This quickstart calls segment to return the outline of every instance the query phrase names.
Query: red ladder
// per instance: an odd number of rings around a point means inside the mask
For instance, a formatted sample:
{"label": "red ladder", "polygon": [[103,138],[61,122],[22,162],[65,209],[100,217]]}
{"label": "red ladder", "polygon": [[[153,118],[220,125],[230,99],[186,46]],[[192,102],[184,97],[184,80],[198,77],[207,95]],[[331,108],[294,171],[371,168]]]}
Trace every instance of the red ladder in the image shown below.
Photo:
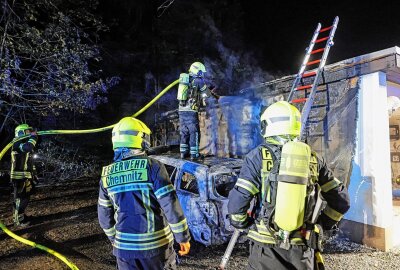
{"label": "red ladder", "polygon": [[[304,131],[306,127],[308,116],[311,110],[319,82],[320,76],[324,68],[327,57],[329,53],[330,47],[334,45],[333,38],[336,31],[339,20],[339,17],[336,16],[332,25],[321,29],[321,25],[319,22],[310,43],[306,50],[306,54],[299,71],[297,74],[288,97],[288,102],[293,103],[291,104],[305,102],[301,114],[301,122],[302,120],[300,140],[304,135]],[[305,85],[298,86],[303,80],[303,78],[312,78],[312,83]],[[297,91],[304,91],[304,97],[302,98],[292,99]],[[323,53],[320,59],[309,61],[311,55],[317,55]],[[325,47],[320,48],[313,50],[315,44],[323,43],[325,41]],[[328,31],[330,31],[328,36],[318,38],[320,34]],[[319,64],[318,69],[305,69],[316,65]],[[308,89],[311,89],[309,94],[307,98]]]}

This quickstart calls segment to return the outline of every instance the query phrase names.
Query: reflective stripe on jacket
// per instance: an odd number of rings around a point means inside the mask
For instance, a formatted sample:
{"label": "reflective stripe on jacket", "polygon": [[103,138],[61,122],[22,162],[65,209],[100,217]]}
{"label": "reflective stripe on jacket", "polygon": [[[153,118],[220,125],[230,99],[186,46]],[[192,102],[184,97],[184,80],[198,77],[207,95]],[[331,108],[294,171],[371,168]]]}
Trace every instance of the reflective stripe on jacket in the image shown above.
{"label": "reflective stripe on jacket", "polygon": [[101,177],[98,204],[98,214],[99,222],[105,233],[113,243],[113,252],[115,256],[125,258],[139,258],[156,256],[165,250],[171,245],[175,237],[177,242],[187,242],[190,238],[187,222],[164,165],[158,161],[143,155],[115,162],[103,168]]}
{"label": "reflective stripe on jacket", "polygon": [[33,135],[28,138],[15,142],[12,147],[11,154],[11,169],[10,176],[11,180],[16,180],[28,178],[32,178],[34,169],[33,163],[33,159],[32,154],[36,145],[38,137]]}

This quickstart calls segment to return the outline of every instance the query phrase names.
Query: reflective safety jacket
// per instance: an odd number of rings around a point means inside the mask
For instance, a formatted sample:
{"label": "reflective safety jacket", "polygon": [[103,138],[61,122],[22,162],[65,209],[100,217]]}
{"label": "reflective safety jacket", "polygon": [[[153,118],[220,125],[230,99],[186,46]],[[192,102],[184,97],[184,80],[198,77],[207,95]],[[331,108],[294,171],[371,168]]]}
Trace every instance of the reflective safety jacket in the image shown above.
{"label": "reflective safety jacket", "polygon": [[101,176],[98,203],[98,218],[101,227],[113,244],[113,254],[118,257],[125,258],[140,258],[156,256],[173,244],[174,236],[176,241],[180,243],[190,241],[190,236],[187,223],[173,186],[170,181],[165,167],[162,163],[143,154],[116,161],[110,165],[103,167]]}
{"label": "reflective safety jacket", "polygon": [[[229,195],[228,211],[231,216],[231,223],[234,227],[241,228],[246,227],[248,222],[247,211],[250,207],[250,203],[255,197],[257,202],[255,211],[256,215],[255,223],[251,226],[248,234],[248,238],[253,241],[263,244],[276,244],[275,238],[271,235],[265,224],[260,212],[264,195],[268,195],[262,180],[267,177],[275,162],[280,162],[280,160],[274,160],[274,155],[269,152],[264,143],[247,154],[240,172],[238,180]],[[350,207],[350,202],[348,193],[342,182],[335,178],[323,159],[318,156],[315,152],[312,152],[310,162],[310,173],[312,178],[317,182],[321,190],[322,195],[327,204],[320,217],[319,221],[324,229],[330,229],[338,222],[339,222]],[[302,234],[299,231],[292,234],[289,242],[294,245],[301,245],[306,243]],[[281,152],[282,146],[278,145],[270,145],[269,149],[276,149]]]}
{"label": "reflective safety jacket", "polygon": [[180,100],[179,105],[179,111],[189,111],[198,112],[202,99],[209,97],[211,93],[203,78],[198,78],[190,77],[190,81],[188,90],[188,96],[186,100]]}
{"label": "reflective safety jacket", "polygon": [[34,149],[36,145],[38,138],[36,135],[31,135],[30,137],[16,142],[13,144],[11,152],[11,171],[10,176],[11,180],[26,179],[26,178],[30,179],[34,176],[33,153]]}

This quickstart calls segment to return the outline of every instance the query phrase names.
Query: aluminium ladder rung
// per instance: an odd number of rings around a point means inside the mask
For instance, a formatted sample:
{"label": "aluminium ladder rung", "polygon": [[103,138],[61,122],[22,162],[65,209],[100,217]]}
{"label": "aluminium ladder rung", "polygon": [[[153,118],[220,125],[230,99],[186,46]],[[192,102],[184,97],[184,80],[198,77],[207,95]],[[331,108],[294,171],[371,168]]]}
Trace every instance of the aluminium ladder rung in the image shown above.
{"label": "aluminium ladder rung", "polygon": [[325,41],[329,39],[329,36],[325,37],[324,37],[316,40],[315,43],[319,43]]}
{"label": "aluminium ladder rung", "polygon": [[[337,25],[339,21],[339,17],[335,17],[332,25],[321,29],[321,25],[319,22],[313,35],[309,45],[306,50],[306,54],[298,73],[294,80],[287,100],[292,103],[298,103],[305,102],[301,112],[302,118],[302,124],[300,140],[303,138],[308,116],[313,105],[316,92],[318,92],[317,87],[319,83],[319,78],[323,70],[330,48],[333,44],[333,37],[336,31]],[[293,97],[298,90],[305,90],[305,97],[301,98],[293,99]],[[301,79],[311,77],[312,82],[307,85],[298,86],[303,80]],[[320,59],[309,61],[310,56],[318,54],[319,53],[323,53]],[[306,67],[310,66],[318,63],[318,67],[313,71],[305,71]],[[314,49],[315,44],[324,42],[327,41],[323,48]],[[326,32],[329,31],[328,36],[319,38],[320,33]]]}
{"label": "aluminium ladder rung", "polygon": [[298,90],[296,91],[301,90],[310,89],[312,86],[312,84],[307,85],[301,86],[295,88],[295,90]]}
{"label": "aluminium ladder rung", "polygon": [[332,29],[333,26],[329,26],[329,27],[322,28],[319,32],[321,33],[329,30]]}
{"label": "aluminium ladder rung", "polygon": [[306,101],[308,99],[306,98],[298,98],[300,99],[295,99],[290,102],[294,103],[301,103]]}
{"label": "aluminium ladder rung", "polygon": [[309,60],[311,51],[312,51],[315,44],[316,39],[318,38],[319,32],[321,28],[321,24],[319,23],[318,23],[308,47],[306,49],[306,54],[303,60],[303,61],[292,86],[288,97],[288,101],[291,102],[292,99],[295,91],[295,89],[298,85],[300,81],[302,78],[302,76],[306,67],[306,65]]}
{"label": "aluminium ladder rung", "polygon": [[[307,100],[310,93],[306,93],[306,97],[297,99],[290,101],[293,103],[299,103],[303,102]],[[313,105],[312,108],[326,107],[328,105],[326,104],[324,105]],[[317,90],[318,93],[322,92],[326,92],[328,90],[326,89],[320,89],[322,90]],[[303,89],[298,89],[301,90],[305,90]],[[308,87],[307,89],[309,89]]]}
{"label": "aluminium ladder rung", "polygon": [[315,64],[317,64],[321,62],[321,59],[316,60],[312,61],[311,61],[306,64],[308,66]]}
{"label": "aluminium ladder rung", "polygon": [[317,75],[316,74],[316,72],[306,72],[308,73],[303,73],[302,78],[306,78],[309,77]]}
{"label": "aluminium ladder rung", "polygon": [[304,139],[307,123],[308,118],[313,105],[314,99],[316,94],[320,76],[323,71],[326,61],[328,55],[331,47],[334,45],[333,38],[336,31],[339,20],[339,17],[336,16],[333,23],[329,33],[328,37],[322,38],[317,41],[323,41],[328,40],[325,44],[325,49],[321,58],[319,62],[320,62],[319,66],[316,72],[318,72],[314,78],[313,86],[312,87],[304,105],[303,105],[301,113],[301,127],[299,139],[301,140]]}
{"label": "aluminium ladder rung", "polygon": [[321,52],[322,52],[326,49],[324,48],[319,48],[321,49],[318,49],[311,51],[310,55],[311,54],[315,54]]}

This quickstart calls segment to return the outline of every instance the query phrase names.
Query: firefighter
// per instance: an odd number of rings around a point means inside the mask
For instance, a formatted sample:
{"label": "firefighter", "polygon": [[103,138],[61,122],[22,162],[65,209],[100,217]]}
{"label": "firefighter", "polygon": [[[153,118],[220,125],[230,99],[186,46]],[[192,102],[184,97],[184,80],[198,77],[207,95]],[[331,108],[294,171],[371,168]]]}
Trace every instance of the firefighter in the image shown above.
{"label": "firefighter", "polygon": [[[195,160],[200,157],[199,152],[200,131],[198,113],[199,107],[206,105],[205,100],[208,97],[213,94],[205,83],[204,76],[206,69],[204,65],[200,62],[194,62],[189,69],[189,73],[181,73],[180,75],[177,98],[179,101],[179,115],[180,137],[180,150],[181,158],[184,159],[190,155],[191,160]],[[212,95],[217,98],[217,95]]]}
{"label": "firefighter", "polygon": [[143,122],[132,117],[125,117],[116,124],[112,132],[112,141],[114,153],[114,162],[102,169],[98,202],[98,217],[100,225],[111,242],[113,247],[113,253],[117,259],[118,269],[176,269],[176,256],[173,246],[174,238],[180,245],[179,255],[188,255],[190,248],[190,236],[187,222],[176,194],[165,167],[162,163],[147,156],[145,151],[150,145],[150,130]]}
{"label": "firefighter", "polygon": [[26,226],[30,224],[29,219],[25,214],[25,210],[29,202],[30,196],[33,192],[34,186],[34,178],[37,176],[33,162],[33,154],[38,138],[36,131],[27,124],[20,124],[15,129],[15,137],[17,138],[27,135],[31,135],[24,139],[17,141],[12,145],[11,156],[11,170],[10,177],[13,187],[13,221],[15,226]]}
{"label": "firefighter", "polygon": [[[241,230],[248,230],[247,236],[250,241],[249,269],[323,269],[323,261],[320,255],[323,230],[330,233],[350,207],[349,196],[346,188],[341,181],[334,177],[323,159],[313,152],[307,144],[296,141],[301,129],[300,114],[297,108],[285,101],[279,101],[269,106],[261,115],[261,133],[266,141],[246,155],[235,187],[230,191],[228,209],[232,225]],[[246,214],[253,199],[255,208],[253,218]]]}

